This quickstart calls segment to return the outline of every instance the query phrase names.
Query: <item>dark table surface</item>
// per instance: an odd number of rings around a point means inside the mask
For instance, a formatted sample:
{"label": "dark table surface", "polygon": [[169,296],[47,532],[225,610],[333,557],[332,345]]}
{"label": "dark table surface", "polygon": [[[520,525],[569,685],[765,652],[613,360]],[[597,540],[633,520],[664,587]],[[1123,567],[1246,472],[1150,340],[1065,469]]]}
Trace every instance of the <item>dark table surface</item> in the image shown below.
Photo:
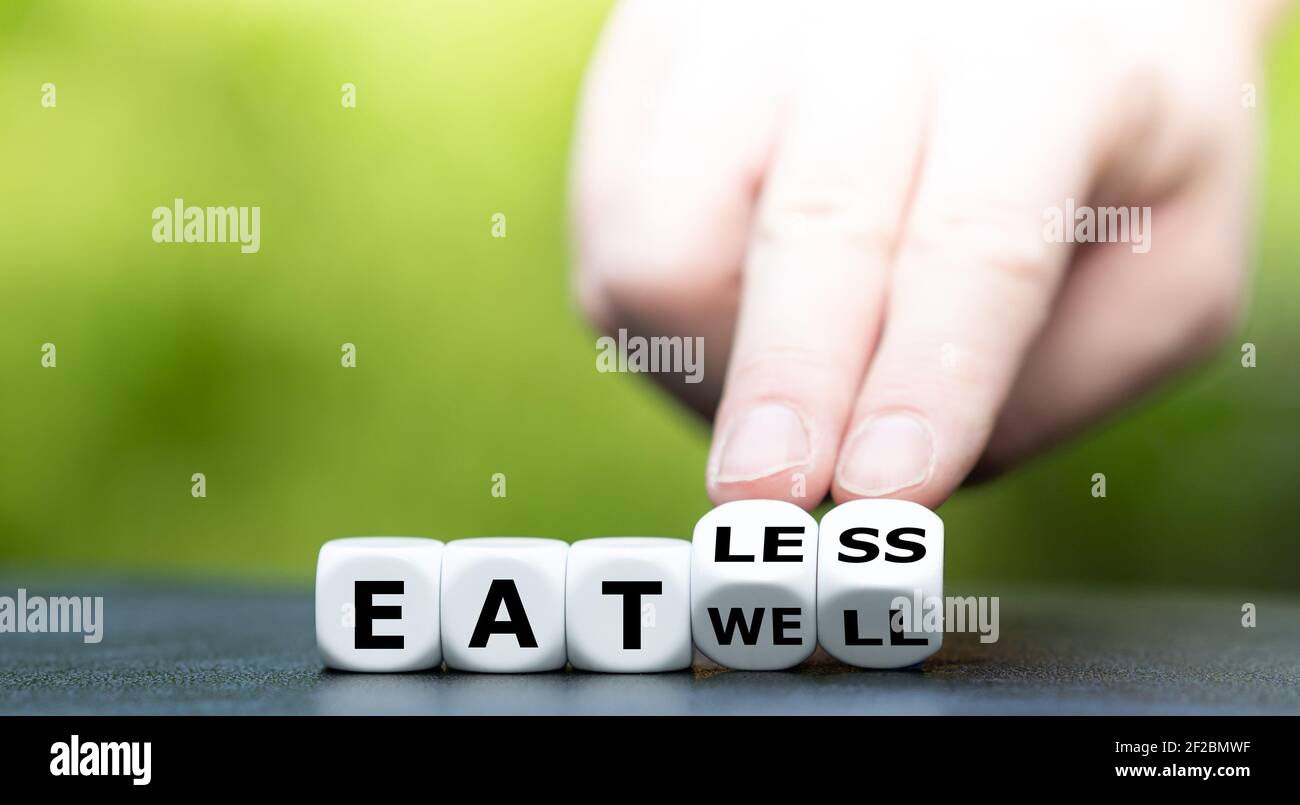
{"label": "dark table surface", "polygon": [[[1272,597],[1021,592],[1001,595],[1001,640],[981,645],[974,635],[946,635],[944,648],[919,671],[871,672],[833,666],[772,673],[738,672],[608,675],[567,672],[536,675],[484,675],[443,672],[391,675],[348,674],[324,670],[315,651],[311,590],[82,581],[24,585],[31,594],[105,596],[104,641],[93,646],[69,634],[0,634],[0,713],[117,714],[190,713],[207,714],[485,714],[719,713],[724,714],[1029,714],[1300,713],[1300,599]],[[1248,600],[1258,606],[1258,627],[1242,627],[1241,605]],[[19,584],[7,584],[0,594],[13,596]]]}

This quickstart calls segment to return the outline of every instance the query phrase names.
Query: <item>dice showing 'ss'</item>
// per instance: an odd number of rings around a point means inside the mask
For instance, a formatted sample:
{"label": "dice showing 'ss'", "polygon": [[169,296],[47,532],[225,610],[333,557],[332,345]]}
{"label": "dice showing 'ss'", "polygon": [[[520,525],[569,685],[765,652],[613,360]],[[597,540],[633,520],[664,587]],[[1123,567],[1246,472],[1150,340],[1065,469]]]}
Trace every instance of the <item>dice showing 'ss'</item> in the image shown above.
{"label": "dice showing 'ss'", "polygon": [[690,581],[691,545],[683,540],[662,538],[610,538],[583,539],[570,546],[566,583],[566,625],[569,661],[575,669],[602,672],[661,672],[689,668],[693,656],[690,611]]}
{"label": "dice showing 'ss'", "polygon": [[744,670],[774,670],[792,667],[806,660],[815,649],[817,632],[817,558],[818,530],[816,521],[798,506],[778,500],[743,500],[721,504],[698,521],[694,531],[691,573],[692,627],[696,646],[711,660],[726,667]]}
{"label": "dice showing 'ss'", "polygon": [[907,501],[875,499],[851,501],[834,508],[821,519],[819,536],[817,609],[819,643],[829,654],[841,661],[858,667],[882,669],[909,667],[939,651],[943,635],[942,615],[944,526],[940,518],[927,508]]}
{"label": "dice showing 'ss'", "polygon": [[444,543],[431,539],[400,537],[361,537],[330,540],[319,550],[316,579],[315,620],[318,648],[326,665],[339,670],[381,672],[413,671],[437,667],[442,661],[439,624],[440,576]]}

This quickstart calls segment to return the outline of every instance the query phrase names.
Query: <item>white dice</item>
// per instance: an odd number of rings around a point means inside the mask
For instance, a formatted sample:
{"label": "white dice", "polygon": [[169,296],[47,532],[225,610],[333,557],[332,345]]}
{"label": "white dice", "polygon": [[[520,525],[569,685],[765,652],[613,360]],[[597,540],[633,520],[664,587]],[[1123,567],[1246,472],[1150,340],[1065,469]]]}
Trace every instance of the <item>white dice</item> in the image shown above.
{"label": "white dice", "polygon": [[549,538],[477,538],[450,542],[404,537],[369,537],[332,540],[319,550],[316,589],[316,632],[320,653],[328,667],[354,671],[391,672],[435,668],[443,662],[460,671],[515,673],[561,670],[568,663],[578,670],[618,673],[650,673],[690,668],[696,649],[719,666],[742,670],[780,670],[806,661],[819,643],[836,660],[859,667],[883,669],[915,666],[940,649],[943,636],[943,522],[921,505],[899,500],[857,500],[835,507],[818,523],[799,507],[782,501],[750,500],[722,504],[697,521],[692,542],[648,537],[597,538],[569,544]]}
{"label": "white dice", "polygon": [[815,649],[817,632],[816,619],[818,527],[815,519],[797,506],[783,501],[747,500],[722,504],[699,520],[694,530],[691,580],[692,626],[695,643],[704,655],[720,665],[740,670],[774,670],[792,667],[807,659]]}
{"label": "white dice", "polygon": [[432,539],[396,537],[361,537],[333,540],[322,546],[318,556],[315,599],[317,645],[326,665],[339,670],[381,672],[413,671],[436,667],[442,663],[439,623],[439,582],[444,545]]}
{"label": "white dice", "polygon": [[940,649],[943,635],[943,523],[937,515],[919,504],[898,500],[856,500],[835,507],[822,518],[819,531],[817,608],[819,643],[837,660],[859,667],[882,669],[907,667],[919,663]]}
{"label": "white dice", "polygon": [[611,537],[578,541],[569,548],[565,612],[569,662],[576,669],[601,672],[661,672],[689,668],[693,657],[690,613],[691,545],[683,540],[660,538]]}
{"label": "white dice", "polygon": [[565,610],[566,563],[569,545],[554,539],[514,538],[477,538],[452,541],[445,549],[442,571],[442,639],[447,666],[460,670],[484,672],[538,672],[562,669],[566,663]]}

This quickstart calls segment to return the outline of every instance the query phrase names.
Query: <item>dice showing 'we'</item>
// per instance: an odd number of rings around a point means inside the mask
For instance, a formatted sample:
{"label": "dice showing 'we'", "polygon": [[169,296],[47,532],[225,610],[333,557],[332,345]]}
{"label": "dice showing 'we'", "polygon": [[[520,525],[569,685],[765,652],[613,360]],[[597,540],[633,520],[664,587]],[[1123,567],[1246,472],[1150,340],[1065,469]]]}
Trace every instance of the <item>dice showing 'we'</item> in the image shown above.
{"label": "dice showing 'we'", "polygon": [[943,624],[924,624],[908,604],[942,597],[943,524],[932,511],[901,500],[859,500],[835,507],[819,523],[797,506],[782,501],[750,500],[723,504],[699,519],[691,541],[647,537],[586,539],[570,545],[557,539],[473,538],[448,543],[413,537],[371,537],[331,540],[321,548],[317,564],[316,629],[319,651],[328,667],[352,671],[395,672],[447,667],[463,671],[509,673],[555,671],[570,665],[577,670],[618,673],[664,672],[689,668],[695,649],[725,668],[778,671],[807,660],[818,644],[839,661],[868,669],[915,666],[940,648]]}
{"label": "dice showing 'we'", "polygon": [[799,507],[779,500],[732,501],[718,507],[698,521],[693,537],[692,576],[692,624],[696,645],[705,656],[722,666],[746,670],[773,670],[792,667],[807,659],[816,647],[817,522]]}

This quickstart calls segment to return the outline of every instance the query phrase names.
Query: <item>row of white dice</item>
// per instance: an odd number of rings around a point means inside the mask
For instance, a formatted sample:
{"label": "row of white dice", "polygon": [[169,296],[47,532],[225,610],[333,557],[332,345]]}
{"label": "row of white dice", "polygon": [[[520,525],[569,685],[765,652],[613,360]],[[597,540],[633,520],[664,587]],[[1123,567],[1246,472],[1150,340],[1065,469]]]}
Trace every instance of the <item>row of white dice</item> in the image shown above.
{"label": "row of white dice", "polygon": [[720,505],[697,522],[692,543],[666,538],[596,538],[573,543],[538,538],[476,538],[444,543],[422,538],[353,538],[328,541],[319,552],[316,587],[317,644],[327,665],[343,670],[393,672],[433,668],[445,661],[450,668],[484,672],[536,672],[562,669],[567,662],[581,670],[605,672],[658,672],[689,668],[695,647],[720,666],[750,670],[789,669],[809,658],[818,643],[837,660],[866,668],[898,668],[916,664],[939,649],[943,632],[921,632],[918,622],[909,627],[892,601],[942,597],[943,526],[936,514],[916,504],[893,500],[859,500],[836,507],[818,523],[799,507],[781,501],[749,500]]}

